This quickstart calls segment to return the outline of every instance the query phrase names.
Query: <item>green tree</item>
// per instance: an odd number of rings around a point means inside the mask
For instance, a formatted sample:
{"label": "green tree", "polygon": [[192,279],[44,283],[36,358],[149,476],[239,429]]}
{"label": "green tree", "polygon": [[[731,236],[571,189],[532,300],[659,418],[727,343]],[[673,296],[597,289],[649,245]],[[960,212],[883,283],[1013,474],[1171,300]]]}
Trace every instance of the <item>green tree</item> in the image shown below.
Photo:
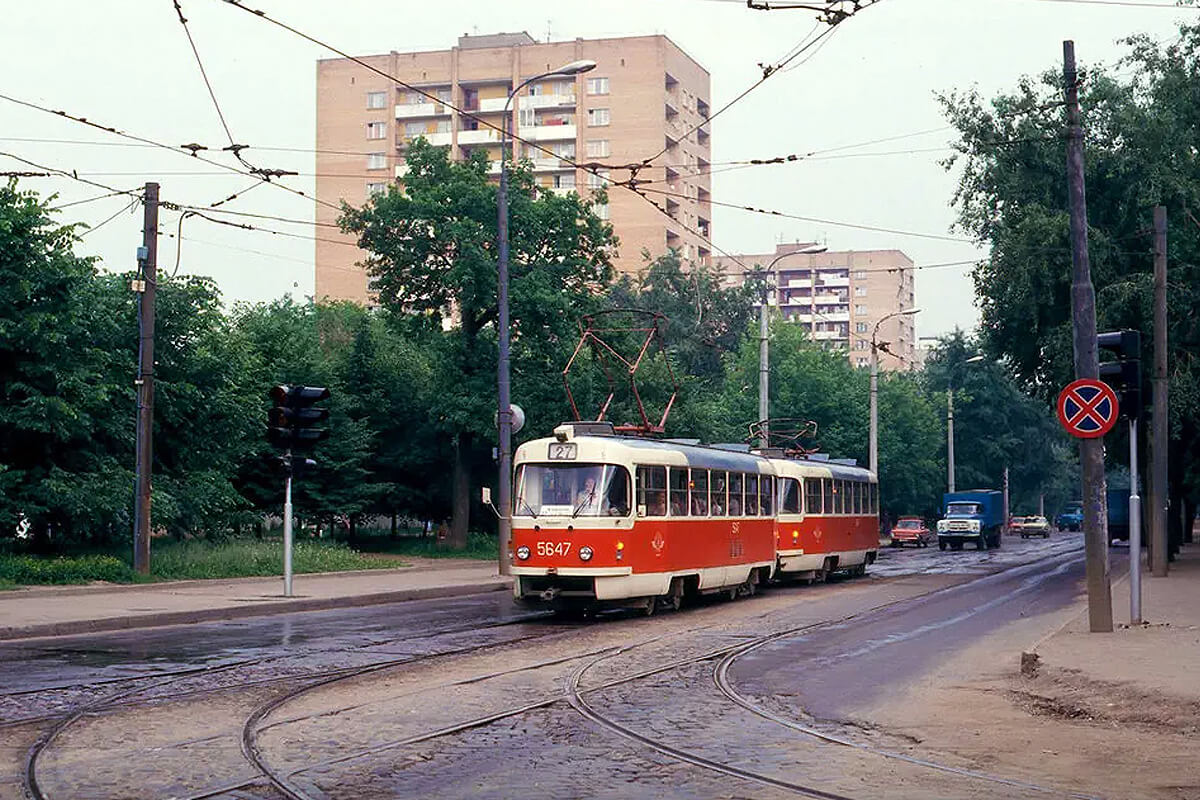
{"label": "green tree", "polygon": [[[451,544],[465,547],[471,507],[471,473],[488,467],[490,443],[494,438],[497,290],[497,188],[488,180],[488,160],[481,152],[464,161],[450,161],[447,151],[418,140],[409,148],[404,186],[396,185],[358,209],[346,207],[340,224],[369,254],[365,262],[381,304],[393,312],[429,317],[449,328],[429,351],[436,353],[432,382],[438,402],[437,426],[453,456]],[[594,305],[595,297],[611,277],[610,252],[615,243],[610,226],[592,213],[591,202],[571,193],[563,198],[538,188],[527,162],[512,169],[509,185],[510,241],[510,297],[514,402],[535,394],[549,377],[544,353],[558,351],[571,340],[578,315]]]}
{"label": "green tree", "polygon": [[21,518],[28,520],[37,546],[49,547],[51,535],[69,540],[100,534],[122,519],[127,520],[132,501],[133,408],[131,371],[120,377],[121,358],[103,348],[117,322],[112,297],[100,283],[92,260],[75,256],[76,226],[56,224],[46,203],[33,192],[19,190],[14,179],[0,189],[0,357],[0,535],[8,538]]}
{"label": "green tree", "polygon": [[[1195,133],[1200,119],[1200,27],[1183,26],[1178,39],[1165,47],[1145,37],[1133,37],[1120,74],[1091,66],[1082,87],[1090,250],[1099,329],[1134,328],[1145,332],[1144,363],[1149,363],[1152,288],[1151,207],[1165,205],[1171,231],[1168,323],[1171,404],[1170,491],[1172,507],[1184,513],[1172,516],[1175,539],[1180,536],[1179,517],[1190,519],[1200,487],[1196,454],[1200,452],[1200,374],[1193,355],[1200,346],[1200,272],[1200,234],[1194,209],[1200,207],[1200,164],[1195,155]],[[960,226],[990,248],[990,257],[976,269],[974,277],[982,311],[983,344],[990,353],[1004,357],[1021,383],[1047,401],[1073,376],[1070,287],[1071,278],[1060,72],[1053,68],[1037,79],[1023,78],[1014,89],[986,101],[975,92],[952,93],[943,98],[946,114],[959,131],[958,155],[948,164],[962,171],[955,199]],[[1116,433],[1110,454],[1125,452]]]}

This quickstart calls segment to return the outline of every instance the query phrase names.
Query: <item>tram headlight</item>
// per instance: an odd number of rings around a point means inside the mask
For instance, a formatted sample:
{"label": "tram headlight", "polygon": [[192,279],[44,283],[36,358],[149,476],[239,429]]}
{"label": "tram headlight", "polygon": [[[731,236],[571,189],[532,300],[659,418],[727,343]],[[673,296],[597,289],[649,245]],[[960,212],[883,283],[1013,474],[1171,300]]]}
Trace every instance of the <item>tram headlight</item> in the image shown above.
{"label": "tram headlight", "polygon": [[520,560],[527,560],[530,556],[530,547],[523,545],[518,547],[516,551],[517,558]]}
{"label": "tram headlight", "polygon": [[579,556],[581,560],[586,562],[591,560],[593,556],[593,550],[590,546],[585,546],[579,549]]}

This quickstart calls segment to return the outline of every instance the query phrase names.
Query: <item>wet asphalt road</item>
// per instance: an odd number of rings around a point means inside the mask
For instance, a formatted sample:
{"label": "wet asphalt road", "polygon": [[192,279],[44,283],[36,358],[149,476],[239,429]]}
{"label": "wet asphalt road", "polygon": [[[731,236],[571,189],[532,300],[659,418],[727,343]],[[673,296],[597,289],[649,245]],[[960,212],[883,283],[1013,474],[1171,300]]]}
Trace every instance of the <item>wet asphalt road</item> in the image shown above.
{"label": "wet asphalt road", "polygon": [[[258,726],[265,762],[309,768],[324,747],[333,758],[359,739],[365,760],[306,773],[314,797],[411,796],[414,786],[436,787],[444,797],[506,796],[518,789],[526,798],[578,796],[584,763],[597,781],[623,776],[609,796],[789,796],[625,743],[621,759],[608,755],[619,741],[563,704],[563,681],[599,647],[621,646],[596,667],[619,678],[723,643],[752,640],[778,630],[806,627],[741,655],[729,671],[730,682],[746,697],[786,699],[790,711],[835,723],[852,715],[891,683],[921,676],[933,665],[1014,618],[1063,607],[1077,596],[1083,569],[1081,536],[1064,534],[1048,541],[1009,539],[1000,551],[883,550],[871,577],[816,587],[788,586],[733,603],[709,602],[680,614],[645,619],[619,614],[593,624],[565,625],[521,609],[504,593],[143,630],[0,644],[0,743],[8,746],[13,767],[40,728],[89,699],[85,685],[102,694],[151,681],[142,706],[117,707],[83,719],[41,759],[41,776],[62,797],[86,787],[98,797],[122,797],[134,785],[146,797],[209,797],[208,786],[234,786],[219,797],[275,799],[280,796],[247,764],[238,745],[248,713],[292,686],[314,685],[322,670],[361,669],[387,660],[389,672],[333,684],[293,703],[272,724],[308,707],[329,712],[286,727]],[[594,695],[601,712],[664,741],[780,778],[796,778],[795,734],[737,709],[713,694],[712,661],[698,660]],[[432,730],[470,716],[500,711],[504,718],[410,747],[375,751],[378,742]],[[513,678],[469,678],[466,690],[442,683],[451,673],[473,676],[526,660],[564,657],[564,665],[518,671]],[[496,764],[475,759],[481,748],[526,753],[531,765],[508,764],[500,782]],[[843,764],[818,747],[808,755],[810,771],[825,765],[832,785],[844,786]],[[918,770],[906,779],[914,797],[940,796],[938,779]],[[212,669],[196,682],[172,680],[157,690],[154,680],[197,667]],[[416,706],[391,685],[430,681]],[[0,798],[16,797],[21,782],[15,771],[0,776]],[[446,661],[441,656],[500,644],[494,655]],[[179,740],[177,715],[197,715],[193,739]],[[509,717],[511,706],[545,697],[553,704]],[[120,736],[112,753],[94,762],[115,732],[138,728],[138,737]],[[1020,796],[983,787],[970,797]],[[23,722],[4,740],[3,722],[16,719]],[[858,613],[850,623],[806,626]],[[742,735],[731,734],[728,723],[740,714]],[[140,770],[141,752],[156,755]]]}
{"label": "wet asphalt road", "polygon": [[535,617],[527,610],[516,607],[509,592],[490,592],[478,595],[317,612],[306,612],[206,623],[64,637],[44,638],[0,643],[0,695],[31,692],[47,688],[163,675],[196,667],[217,668],[244,661],[284,656],[319,663],[326,655],[354,649],[369,649],[384,656],[390,647],[433,633],[472,629]]}

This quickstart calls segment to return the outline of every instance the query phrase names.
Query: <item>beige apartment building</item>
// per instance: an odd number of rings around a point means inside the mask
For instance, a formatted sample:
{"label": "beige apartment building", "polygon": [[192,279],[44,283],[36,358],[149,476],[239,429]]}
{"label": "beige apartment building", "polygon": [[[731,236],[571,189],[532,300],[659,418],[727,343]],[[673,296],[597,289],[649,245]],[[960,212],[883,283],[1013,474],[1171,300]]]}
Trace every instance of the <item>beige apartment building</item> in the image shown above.
{"label": "beige apartment building", "polygon": [[[595,70],[573,77],[544,79],[527,86],[512,103],[509,130],[551,152],[516,143],[514,156],[531,160],[539,184],[547,191],[587,193],[605,183],[604,178],[626,179],[629,171],[601,169],[599,176],[573,166],[572,162],[617,165],[639,162],[667,148],[639,177],[679,197],[652,195],[669,216],[626,188],[610,188],[608,204],[596,210],[611,223],[620,242],[616,268],[633,273],[643,267],[643,249],[656,256],[676,247],[688,259],[708,259],[711,236],[710,137],[706,131],[689,131],[709,117],[710,74],[664,35],[539,43],[526,33],[461,36],[457,46],[444,50],[373,55],[362,59],[397,80],[388,80],[348,59],[321,60],[317,66],[316,194],[321,201],[357,205],[405,175],[404,151],[418,135],[462,158],[478,150],[487,153],[493,175],[499,175],[500,133],[479,120],[501,127],[504,105],[512,88],[528,78],[583,58],[598,62]],[[367,275],[357,264],[364,257],[350,238],[321,225],[315,248],[316,297],[368,301]],[[336,222],[337,210],[317,204],[317,223]],[[400,85],[400,81],[434,96],[436,101]]]}
{"label": "beige apartment building", "polygon": [[[751,268],[767,266],[777,259],[771,273],[775,289],[768,297],[768,302],[787,321],[805,325],[814,340],[846,351],[852,365],[868,368],[870,362],[870,343],[877,323],[886,315],[914,306],[913,261],[900,250],[831,251],[807,255],[799,251],[815,249],[815,243],[778,244],[774,253],[737,255],[736,259]],[[892,317],[878,327],[877,342],[887,342],[888,352],[880,351],[880,369],[918,369],[914,315]],[[715,261],[734,282],[741,282],[744,268],[731,258],[718,256]]]}

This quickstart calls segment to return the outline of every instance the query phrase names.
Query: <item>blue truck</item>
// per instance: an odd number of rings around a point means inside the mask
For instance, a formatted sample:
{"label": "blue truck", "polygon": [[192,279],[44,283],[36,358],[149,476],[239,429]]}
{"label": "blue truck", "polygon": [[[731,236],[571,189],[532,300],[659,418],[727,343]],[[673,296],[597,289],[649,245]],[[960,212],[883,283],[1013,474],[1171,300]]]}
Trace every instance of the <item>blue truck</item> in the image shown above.
{"label": "blue truck", "polygon": [[975,489],[961,492],[945,493],[943,503],[943,517],[937,524],[939,550],[953,549],[961,550],[965,542],[974,542],[978,550],[985,550],[989,547],[1000,548],[1004,522],[1003,492],[996,490]]}
{"label": "blue truck", "polygon": [[[1108,489],[1106,499],[1109,540],[1127,540],[1129,536],[1129,489]],[[1082,503],[1077,500],[1068,503],[1055,519],[1056,525],[1060,530],[1078,531],[1082,529],[1083,517]]]}
{"label": "blue truck", "polygon": [[1079,501],[1072,501],[1067,503],[1055,519],[1055,525],[1059,530],[1078,531],[1082,529],[1083,516],[1082,503]]}

